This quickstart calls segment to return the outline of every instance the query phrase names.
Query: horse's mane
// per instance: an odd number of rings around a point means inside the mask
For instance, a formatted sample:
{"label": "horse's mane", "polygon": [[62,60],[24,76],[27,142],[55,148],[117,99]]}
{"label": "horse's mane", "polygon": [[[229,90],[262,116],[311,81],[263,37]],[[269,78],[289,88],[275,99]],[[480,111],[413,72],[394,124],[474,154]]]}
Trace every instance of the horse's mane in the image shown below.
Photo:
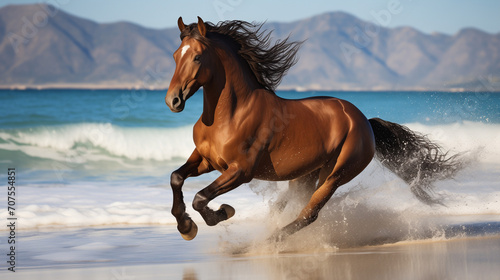
{"label": "horse's mane", "polygon": [[210,22],[205,22],[207,32],[206,37],[201,36],[195,23],[189,25],[180,33],[181,40],[187,36],[197,39],[203,43],[208,44],[214,33],[222,35],[231,39],[236,43],[238,53],[247,63],[260,84],[265,88],[274,92],[284,76],[287,72],[297,61],[296,54],[302,42],[288,42],[289,36],[283,40],[278,40],[271,46],[272,41],[271,36],[272,31],[261,31],[263,24],[256,24],[238,20],[220,22],[216,25]]}

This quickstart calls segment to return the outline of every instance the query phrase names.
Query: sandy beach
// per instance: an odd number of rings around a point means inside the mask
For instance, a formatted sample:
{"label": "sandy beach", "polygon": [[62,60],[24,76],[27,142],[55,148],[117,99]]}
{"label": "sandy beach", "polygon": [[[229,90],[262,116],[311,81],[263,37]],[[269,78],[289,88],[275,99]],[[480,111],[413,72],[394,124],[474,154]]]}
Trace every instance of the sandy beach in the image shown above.
{"label": "sandy beach", "polygon": [[[16,272],[12,274],[4,265],[0,274],[1,279],[208,279],[493,279],[500,274],[500,235],[495,234],[396,242],[392,244],[351,248],[337,248],[333,246],[312,247],[308,249],[294,250],[287,244],[263,244],[239,241],[223,227],[217,228],[200,227],[203,233],[191,242],[183,241],[173,226],[142,227],[112,227],[100,228],[23,231],[19,232]],[[242,245],[253,247],[240,255],[234,247]]]}

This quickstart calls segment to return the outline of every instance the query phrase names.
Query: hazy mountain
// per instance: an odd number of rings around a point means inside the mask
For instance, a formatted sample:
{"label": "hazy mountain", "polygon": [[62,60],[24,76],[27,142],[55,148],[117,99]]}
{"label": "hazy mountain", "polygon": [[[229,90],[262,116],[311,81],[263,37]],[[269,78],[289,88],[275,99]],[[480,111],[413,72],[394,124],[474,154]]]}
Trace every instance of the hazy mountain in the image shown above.
{"label": "hazy mountain", "polygon": [[[179,45],[178,30],[172,29],[155,30],[124,22],[109,24],[100,24],[84,19],[70,15],[52,6],[40,5],[11,5],[0,9],[0,81],[1,85],[18,84],[33,85],[56,84],[75,84],[112,86],[124,86],[141,85],[144,78],[148,72],[152,73],[150,80],[158,80],[156,72],[169,70],[176,67],[171,55]],[[37,13],[41,15],[46,14],[45,23],[34,18]],[[34,23],[39,23],[39,28]],[[53,16],[48,14],[52,12]]]}
{"label": "hazy mountain", "polygon": [[[415,29],[408,27],[390,29],[372,25],[346,13],[333,12],[290,23],[267,23],[265,28],[273,31],[274,39],[284,38],[290,34],[292,40],[306,40],[299,53],[301,59],[290,71],[281,84],[282,88],[347,89],[443,89],[458,88],[490,90],[500,88],[500,34],[490,34],[474,29],[464,29],[454,35],[436,34],[424,34]],[[100,24],[68,14],[56,7],[39,4],[29,5],[10,5],[0,9],[0,85],[4,87],[15,85],[38,86],[131,87],[149,87],[166,88],[175,68],[172,54],[180,44],[178,28],[150,29],[126,22]]]}

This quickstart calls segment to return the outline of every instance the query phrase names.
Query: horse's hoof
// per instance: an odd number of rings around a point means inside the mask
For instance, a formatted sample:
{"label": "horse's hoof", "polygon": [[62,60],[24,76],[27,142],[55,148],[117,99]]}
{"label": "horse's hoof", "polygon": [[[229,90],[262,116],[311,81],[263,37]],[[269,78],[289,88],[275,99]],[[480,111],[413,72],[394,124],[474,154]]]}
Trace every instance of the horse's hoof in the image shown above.
{"label": "horse's hoof", "polygon": [[226,204],[222,204],[219,209],[220,210],[224,210],[227,216],[226,220],[227,219],[228,219],[235,215],[235,209],[231,206]]}
{"label": "horse's hoof", "polygon": [[191,227],[189,232],[184,234],[182,233],[180,233],[183,239],[189,241],[195,238],[197,234],[198,230],[197,224],[192,221],[191,222]]}

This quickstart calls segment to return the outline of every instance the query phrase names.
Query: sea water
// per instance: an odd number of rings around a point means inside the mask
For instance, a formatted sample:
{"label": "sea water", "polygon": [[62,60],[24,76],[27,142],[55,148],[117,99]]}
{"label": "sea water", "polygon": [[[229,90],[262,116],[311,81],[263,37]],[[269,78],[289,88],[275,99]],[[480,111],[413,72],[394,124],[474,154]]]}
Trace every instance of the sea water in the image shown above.
{"label": "sea water", "polygon": [[[165,91],[122,90],[27,90],[23,91],[0,91],[0,180],[7,185],[7,168],[16,168],[16,211],[18,227],[23,230],[53,228],[85,228],[93,226],[130,226],[175,225],[175,220],[171,214],[172,194],[169,184],[170,173],[184,163],[193,150],[192,127],[202,113],[202,91],[197,93],[187,101],[184,111],[176,114],[170,111],[164,101]],[[474,230],[484,233],[498,230],[500,219],[500,94],[490,92],[354,92],[278,91],[279,96],[292,99],[316,96],[333,96],[353,102],[368,118],[378,117],[405,125],[428,136],[452,154],[459,153],[469,163],[455,178],[436,183],[435,195],[443,197],[443,205],[426,205],[417,200],[411,193],[408,186],[375,160],[355,179],[339,189],[323,210],[316,224],[321,226],[322,234],[335,242],[335,246],[352,246],[405,239],[434,238],[438,235],[463,234]],[[286,183],[269,184],[265,182],[254,181],[217,198],[211,206],[229,202],[236,210],[232,223],[251,221],[258,222],[273,220],[271,228],[283,226],[292,220],[303,205],[288,205],[285,214],[272,214],[272,202],[286,190]],[[186,180],[184,187],[187,210],[196,222],[203,223],[202,219],[189,205],[195,194],[221,174],[214,172]],[[7,220],[7,211],[0,211],[0,220]],[[7,196],[4,190],[0,197]]]}

